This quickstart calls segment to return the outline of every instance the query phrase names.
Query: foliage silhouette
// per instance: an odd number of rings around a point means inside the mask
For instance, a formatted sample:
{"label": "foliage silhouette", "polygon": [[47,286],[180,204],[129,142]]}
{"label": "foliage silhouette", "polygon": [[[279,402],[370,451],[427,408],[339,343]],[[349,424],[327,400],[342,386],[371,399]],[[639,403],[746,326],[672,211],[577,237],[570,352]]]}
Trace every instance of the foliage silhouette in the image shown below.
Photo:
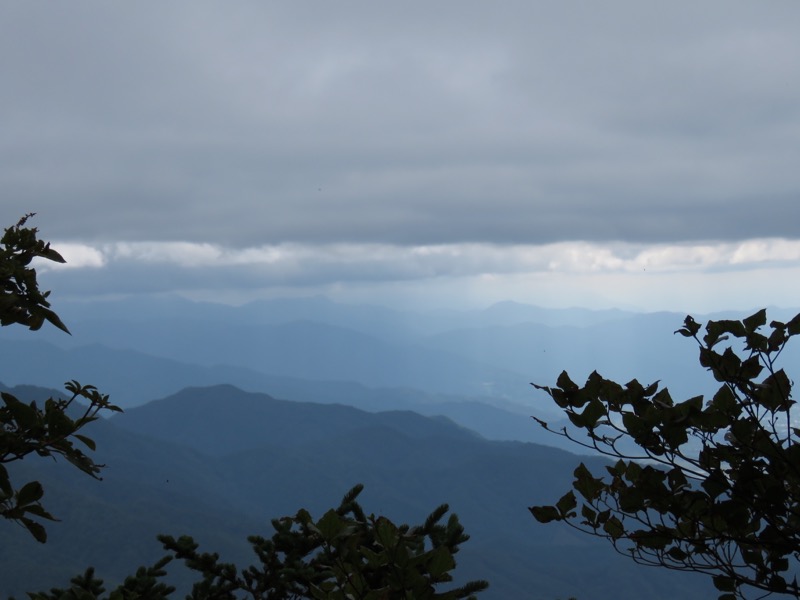
{"label": "foliage silhouette", "polygon": [[[164,568],[170,561],[170,557],[165,557],[150,567],[140,567],[134,575],[126,578],[124,582],[116,588],[107,596],[107,600],[168,600],[175,591],[174,587],[159,580],[167,574]],[[101,597],[106,591],[103,585],[103,581],[95,576],[94,569],[90,567],[81,575],[72,578],[69,588],[54,588],[47,592],[32,593],[28,594],[30,600],[95,600]]]}
{"label": "foliage silhouette", "polygon": [[[39,481],[28,482],[17,489],[12,483],[5,464],[14,462],[32,454],[44,457],[62,457],[83,472],[98,478],[101,467],[74,444],[75,439],[91,450],[95,449],[94,441],[77,432],[97,418],[101,410],[120,411],[92,386],[83,386],[74,380],[65,384],[69,398],[48,398],[40,408],[36,402],[24,403],[7,391],[0,393],[3,403],[0,407],[0,516],[24,526],[40,543],[47,540],[46,530],[39,520],[54,520],[53,516],[40,504],[44,491]],[[19,324],[36,331],[46,321],[68,333],[68,329],[52,309],[47,299],[49,292],[39,291],[36,270],[29,265],[36,257],[61,263],[65,260],[47,243],[37,239],[37,229],[25,227],[30,214],[24,217],[15,225],[6,229],[0,241],[0,325]],[[80,399],[86,402],[79,410],[75,401]]]}
{"label": "foliage silhouette", "polygon": [[318,600],[404,598],[423,600],[475,598],[474,594],[489,587],[486,581],[473,581],[446,591],[437,591],[437,586],[454,581],[450,571],[456,567],[454,556],[468,538],[454,513],[445,524],[439,523],[449,510],[447,505],[440,505],[421,526],[396,525],[384,516],[366,515],[356,499],[364,487],[358,484],[346,494],[338,508],[329,510],[317,521],[303,508],[295,516],[272,520],[275,532],[270,540],[256,535],[248,538],[260,563],[239,571],[233,564],[219,563],[217,554],[199,553],[193,539],[185,536],[177,539],[167,536],[159,536],[165,547],[203,577],[193,588],[191,598],[195,600],[235,598],[234,592],[245,592],[247,597],[275,599],[313,598]]}
{"label": "foliage silhouette", "polygon": [[[701,325],[689,316],[677,333],[698,342],[700,362],[720,384],[718,391],[707,401],[700,395],[678,403],[657,382],[644,387],[635,379],[622,386],[593,372],[581,388],[563,371],[554,387],[532,384],[545,392],[564,410],[573,426],[585,430],[589,442],[578,440],[564,428],[557,432],[537,418],[542,427],[618,460],[598,478],[582,463],[575,469],[573,487],[553,505],[529,507],[538,522],[563,521],[577,529],[609,540],[617,551],[630,556],[638,563],[710,575],[723,600],[743,598],[748,588],[800,597],[800,586],[794,576],[800,555],[800,431],[792,421],[791,381],[777,361],[790,339],[800,332],[800,314],[786,323],[772,321],[767,332],[765,309],[742,320],[709,321],[700,339]],[[639,450],[627,452],[625,443],[632,441]]]}
{"label": "foliage silhouette", "polygon": [[25,227],[26,221],[36,213],[30,213],[21,218],[15,225],[4,230],[4,234],[0,240],[0,325],[20,324],[28,327],[32,330],[40,329],[45,320],[62,330],[69,333],[67,328],[51,308],[48,299],[50,292],[41,292],[38,286],[36,270],[29,266],[36,257],[59,263],[66,263],[58,252],[50,248],[50,244],[37,239],[38,229]]}
{"label": "foliage silhouette", "polygon": [[168,600],[176,589],[160,581],[166,574],[165,567],[172,559],[179,559],[200,576],[186,599],[193,600],[233,600],[243,598],[278,600],[310,599],[321,600],[377,600],[401,598],[419,600],[442,600],[475,599],[475,594],[489,587],[487,582],[478,580],[440,592],[436,587],[453,582],[451,572],[456,566],[454,555],[468,538],[454,513],[442,524],[448,505],[439,506],[421,526],[396,525],[383,516],[366,515],[356,500],[363,487],[359,484],[348,492],[337,509],[332,509],[316,520],[303,508],[293,516],[273,520],[274,535],[269,539],[255,536],[248,537],[259,563],[240,570],[233,564],[220,562],[218,554],[198,551],[198,545],[190,536],[158,536],[169,554],[150,568],[143,567],[106,596],[103,581],[95,576],[92,568],[72,579],[70,587],[30,595],[32,600],[126,600],[131,599]]}

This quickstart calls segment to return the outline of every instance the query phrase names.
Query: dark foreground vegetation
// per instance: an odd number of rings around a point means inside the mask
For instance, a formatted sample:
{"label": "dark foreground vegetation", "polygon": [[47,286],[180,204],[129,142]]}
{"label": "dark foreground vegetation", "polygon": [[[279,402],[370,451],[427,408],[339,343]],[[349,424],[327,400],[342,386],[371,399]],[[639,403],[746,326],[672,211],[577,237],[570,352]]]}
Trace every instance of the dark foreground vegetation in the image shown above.
{"label": "dark foreground vegetation", "polygon": [[622,386],[593,373],[581,388],[564,372],[554,387],[541,386],[565,412],[574,426],[585,431],[588,441],[580,442],[618,461],[607,467],[605,477],[597,477],[582,464],[575,471],[574,491],[567,492],[554,506],[535,506],[530,509],[539,522],[565,521],[577,529],[609,540],[615,549],[642,564],[710,575],[723,600],[733,600],[749,588],[765,592],[800,596],[796,575],[800,549],[800,431],[793,417],[792,382],[777,361],[790,339],[800,333],[800,314],[786,323],[772,320],[766,333],[767,315],[764,309],[743,320],[709,321],[701,340],[701,325],[690,316],[676,333],[696,341],[700,349],[700,362],[720,384],[716,393],[708,402],[700,395],[678,403],[657,383],[645,386],[634,380]]}

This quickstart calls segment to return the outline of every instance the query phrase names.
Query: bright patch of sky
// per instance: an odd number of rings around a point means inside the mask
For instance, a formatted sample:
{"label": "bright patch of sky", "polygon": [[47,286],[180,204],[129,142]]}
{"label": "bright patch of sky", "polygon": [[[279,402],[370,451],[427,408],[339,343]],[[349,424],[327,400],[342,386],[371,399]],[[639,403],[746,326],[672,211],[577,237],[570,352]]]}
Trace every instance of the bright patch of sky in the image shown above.
{"label": "bright patch of sky", "polygon": [[[68,276],[87,290],[92,279],[109,285],[94,292],[104,295],[127,291],[114,289],[114,283],[132,270],[161,274],[151,280],[164,283],[146,289],[153,294],[177,291],[186,295],[237,303],[271,295],[326,293],[341,299],[422,306],[480,306],[508,299],[550,306],[622,307],[643,310],[711,311],[721,307],[745,310],[763,305],[792,306],[796,301],[795,277],[800,275],[800,241],[768,239],[732,243],[665,245],[576,243],[566,242],[540,245],[446,244],[409,247],[385,244],[287,244],[240,249],[185,242],[130,242],[93,246],[70,243],[56,244],[67,264],[38,262],[39,271],[69,271]],[[234,283],[221,293],[218,281]],[[751,285],[742,288],[744,279]],[[70,286],[65,277],[61,284]]]}
{"label": "bright patch of sky", "polygon": [[[449,244],[405,247],[382,244],[323,244],[319,245],[287,244],[240,249],[225,248],[217,245],[182,242],[125,242],[95,246],[70,243],[56,244],[68,263],[62,265],[43,261],[38,264],[40,270],[87,267],[103,267],[112,262],[168,263],[177,267],[213,269],[233,265],[273,265],[279,268],[286,264],[309,265],[315,262],[336,265],[377,263],[389,271],[397,269],[398,265],[413,264],[421,271],[432,275],[469,275],[511,272],[618,273],[646,271],[679,272],[694,270],[753,269],[764,265],[794,267],[800,266],[800,240],[749,240],[737,243],[665,245],[574,243],[568,242],[538,245]],[[329,278],[337,278],[334,270]]]}

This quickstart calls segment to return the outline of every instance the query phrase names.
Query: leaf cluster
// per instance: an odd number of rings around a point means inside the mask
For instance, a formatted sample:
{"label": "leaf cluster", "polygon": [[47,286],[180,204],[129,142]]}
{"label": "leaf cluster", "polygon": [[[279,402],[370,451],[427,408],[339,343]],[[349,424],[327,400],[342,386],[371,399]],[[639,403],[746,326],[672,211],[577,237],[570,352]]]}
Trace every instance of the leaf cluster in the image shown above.
{"label": "leaf cluster", "polygon": [[447,504],[440,506],[419,526],[397,525],[384,516],[366,515],[355,499],[364,487],[359,484],[348,492],[338,508],[329,510],[316,521],[304,508],[294,515],[272,520],[273,534],[271,538],[252,536],[248,538],[258,559],[257,564],[241,569],[230,563],[221,562],[218,554],[202,552],[192,537],[160,535],[159,539],[169,554],[151,567],[142,567],[120,586],[105,596],[103,581],[95,576],[92,568],[72,580],[69,588],[29,594],[32,600],[169,600],[176,589],[161,582],[166,575],[164,568],[173,559],[182,560],[188,568],[200,575],[186,600],[234,600],[242,598],[257,600],[395,600],[441,600],[476,599],[475,594],[489,587],[485,581],[472,581],[445,591],[437,591],[439,586],[453,582],[451,572],[456,566],[454,555],[468,538],[454,513],[442,522],[448,510]]}
{"label": "leaf cluster", "polygon": [[49,291],[43,292],[39,290],[36,270],[30,266],[34,259],[39,258],[63,264],[65,259],[47,243],[37,238],[38,229],[24,226],[33,213],[20,219],[16,225],[5,229],[0,242],[0,325],[20,324],[28,327],[32,330],[39,330],[46,320],[66,333],[70,332],[58,316],[51,308],[48,299]]}
{"label": "leaf cluster", "polygon": [[[107,600],[168,600],[171,594],[175,592],[175,588],[160,581],[167,574],[164,568],[169,562],[171,558],[165,557],[152,566],[139,568],[135,575],[127,577],[124,582],[108,594]],[[103,585],[103,581],[95,576],[94,569],[90,567],[81,575],[75,577],[71,580],[69,588],[54,588],[47,592],[32,593],[28,594],[30,600],[94,600],[101,597],[106,591]]]}
{"label": "leaf cluster", "polygon": [[[589,442],[579,441],[564,428],[554,432],[618,460],[597,477],[582,463],[575,469],[573,487],[553,505],[529,507],[539,522],[563,521],[580,530],[608,539],[617,550],[644,564],[711,575],[724,600],[743,597],[745,588],[800,597],[800,584],[787,573],[797,568],[800,557],[800,449],[792,415],[791,380],[776,363],[790,338],[800,333],[800,314],[786,323],[772,321],[767,329],[765,309],[744,319],[709,321],[701,337],[701,325],[690,316],[676,333],[698,342],[700,362],[720,385],[711,399],[698,396],[677,403],[658,382],[644,386],[634,379],[623,386],[594,372],[581,387],[562,372],[555,387],[539,386],[561,407],[574,426],[585,431]],[[633,442],[640,451],[627,453],[625,442]],[[546,423],[537,419],[542,426],[552,431]]]}
{"label": "leaf cluster", "polygon": [[190,537],[158,536],[165,548],[203,578],[194,585],[190,599],[195,600],[231,600],[243,594],[252,599],[284,600],[307,598],[318,600],[375,600],[400,598],[422,600],[475,598],[474,594],[488,588],[486,581],[473,581],[443,592],[437,588],[453,581],[451,572],[457,566],[454,557],[462,543],[469,539],[455,514],[451,514],[445,524],[441,522],[448,510],[447,504],[438,507],[421,526],[397,525],[384,516],[366,515],[356,499],[364,486],[358,485],[347,493],[338,508],[329,510],[316,521],[304,508],[295,514],[271,521],[275,532],[270,539],[252,535],[249,539],[259,563],[241,570],[231,564],[219,562],[219,555],[199,552],[197,543]]}
{"label": "leaf cluster", "polygon": [[[92,451],[96,448],[93,439],[77,432],[97,418],[101,410],[119,411],[121,409],[109,403],[108,396],[100,394],[94,386],[83,386],[75,381],[65,383],[65,388],[71,395],[67,398],[48,398],[41,408],[35,401],[25,403],[9,392],[0,392],[1,403],[0,408],[0,516],[18,523],[24,527],[40,542],[45,542],[47,537],[45,528],[35,519],[56,520],[40,503],[44,490],[38,481],[27,482],[20,489],[15,489],[5,465],[22,459],[29,455],[56,458],[60,456],[77,468],[95,478],[99,478],[99,473],[103,465],[95,463],[76,442]],[[70,410],[77,399],[81,399],[88,404],[76,405],[76,411]]]}
{"label": "leaf cluster", "polygon": [[[100,410],[120,411],[93,386],[83,386],[74,380],[64,384],[71,397],[66,398],[48,398],[41,407],[35,402],[25,403],[9,392],[0,392],[0,516],[24,526],[40,543],[46,541],[46,530],[39,521],[55,519],[40,503],[44,490],[39,482],[32,481],[15,490],[6,465],[30,455],[55,458],[61,456],[80,470],[96,478],[101,468],[75,444],[75,440],[91,450],[95,449],[94,441],[77,431],[98,418]],[[68,329],[52,309],[47,299],[49,292],[41,292],[38,287],[36,272],[30,265],[36,257],[62,263],[64,259],[46,243],[37,238],[37,229],[24,226],[32,214],[24,216],[15,226],[6,229],[0,241],[0,325],[22,324],[36,331],[46,321],[68,333]]]}

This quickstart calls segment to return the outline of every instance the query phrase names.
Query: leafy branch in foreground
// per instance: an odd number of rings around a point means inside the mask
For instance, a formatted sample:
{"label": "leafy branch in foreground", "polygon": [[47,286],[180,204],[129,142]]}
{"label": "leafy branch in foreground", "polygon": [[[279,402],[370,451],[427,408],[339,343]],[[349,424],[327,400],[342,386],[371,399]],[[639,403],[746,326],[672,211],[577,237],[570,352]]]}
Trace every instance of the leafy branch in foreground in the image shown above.
{"label": "leafy branch in foreground", "polygon": [[50,292],[39,291],[36,270],[29,266],[36,257],[59,263],[65,263],[64,258],[47,243],[37,238],[38,229],[23,226],[36,213],[31,213],[21,218],[17,224],[4,230],[4,234],[0,240],[0,325],[20,324],[28,327],[32,330],[39,330],[46,320],[66,333],[70,332],[55,312],[50,309],[49,296]]}
{"label": "leafy branch in foreground", "polygon": [[[107,596],[108,600],[168,600],[171,594],[175,592],[175,588],[160,581],[166,574],[164,568],[170,561],[171,557],[164,557],[151,567],[140,567],[134,576],[127,577],[125,581]],[[95,600],[101,597],[106,590],[103,586],[103,581],[95,576],[94,569],[90,567],[81,575],[74,577],[70,582],[70,588],[53,588],[48,592],[32,593],[28,594],[30,600]]]}
{"label": "leafy branch in foreground", "polygon": [[[800,597],[800,587],[794,575],[800,565],[800,434],[792,419],[791,380],[777,362],[790,338],[800,333],[800,314],[786,323],[772,321],[765,333],[766,311],[762,310],[745,319],[709,321],[700,339],[701,325],[689,316],[677,333],[698,342],[700,364],[712,373],[720,387],[710,400],[697,396],[675,404],[667,389],[655,384],[644,386],[634,379],[623,386],[593,372],[581,388],[563,371],[554,388],[532,384],[550,396],[563,409],[574,427],[585,430],[589,442],[578,440],[564,428],[556,433],[617,460],[598,478],[582,463],[575,469],[573,487],[553,505],[529,508],[539,522],[562,521],[581,531],[609,540],[617,551],[643,564],[710,575],[723,600],[742,599],[746,588]],[[625,451],[631,441],[639,448],[636,452]],[[536,419],[542,426],[553,432],[545,422]]]}
{"label": "leafy branch in foreground", "polygon": [[457,566],[454,557],[460,545],[468,539],[456,515],[451,514],[445,524],[441,522],[448,510],[447,504],[438,507],[421,526],[396,525],[385,517],[365,514],[356,499],[364,486],[358,485],[349,491],[338,508],[329,510],[317,521],[303,508],[293,516],[272,520],[274,533],[270,540],[260,536],[248,537],[259,563],[240,570],[233,564],[220,562],[218,554],[201,552],[197,543],[189,536],[174,537],[163,535],[158,537],[169,554],[150,568],[143,567],[106,597],[102,579],[95,577],[93,568],[73,579],[68,589],[53,589],[48,593],[29,594],[32,600],[126,600],[134,599],[168,600],[176,589],[160,582],[166,575],[164,568],[172,559],[179,559],[200,576],[186,600],[235,600],[245,598],[256,600],[385,600],[389,599],[438,600],[476,599],[475,594],[489,587],[486,581],[472,581],[445,591],[436,591],[439,587],[453,582],[451,571]]}
{"label": "leafy branch in foreground", "polygon": [[439,506],[421,526],[396,525],[385,517],[365,514],[356,499],[364,487],[359,484],[347,493],[338,508],[329,510],[317,521],[303,508],[295,516],[272,520],[274,535],[269,539],[254,535],[248,538],[260,563],[241,570],[231,564],[219,562],[218,554],[198,553],[198,546],[191,537],[158,536],[165,548],[202,576],[189,597],[193,600],[219,600],[236,598],[235,592],[243,592],[254,599],[268,598],[272,600],[302,598],[321,600],[411,598],[419,600],[475,598],[475,594],[489,587],[486,581],[473,581],[446,591],[437,591],[437,587],[454,581],[450,572],[456,565],[454,557],[462,543],[469,539],[455,514],[451,514],[446,523],[440,522],[448,511],[447,505]]}
{"label": "leafy branch in foreground", "polygon": [[[83,386],[73,380],[64,385],[71,395],[68,399],[50,398],[45,401],[43,408],[39,408],[36,402],[24,403],[8,392],[0,392],[3,404],[0,408],[0,516],[15,521],[24,527],[40,542],[46,541],[46,530],[34,518],[56,520],[40,503],[44,490],[39,481],[32,481],[15,490],[5,465],[33,454],[43,457],[62,457],[83,472],[97,479],[103,465],[97,464],[74,443],[73,438],[91,450],[95,449],[94,441],[78,432],[87,424],[96,420],[101,410],[120,411],[118,407],[110,404],[107,396],[101,394],[92,386]],[[68,411],[78,397],[88,401],[88,405],[80,407],[78,417],[72,418]]]}
{"label": "leafy branch in foreground", "polygon": [[[39,481],[32,481],[15,490],[5,464],[17,461],[32,454],[44,457],[62,457],[82,471],[97,478],[102,465],[98,465],[73,443],[76,439],[92,451],[96,447],[90,438],[78,433],[85,425],[97,419],[100,410],[121,411],[92,386],[83,386],[72,380],[65,384],[70,398],[48,398],[41,409],[36,402],[25,403],[7,391],[0,394],[0,516],[22,525],[40,542],[46,541],[46,530],[36,519],[54,520],[53,516],[40,504],[44,491]],[[16,225],[6,229],[0,241],[0,325],[20,324],[37,331],[46,320],[69,334],[68,330],[46,300],[50,292],[41,292],[38,287],[36,271],[29,265],[35,257],[63,263],[64,259],[46,243],[37,239],[37,229],[23,227],[32,214],[22,218]],[[78,409],[76,399],[86,400],[89,404]],[[79,415],[73,418],[69,412]]]}

